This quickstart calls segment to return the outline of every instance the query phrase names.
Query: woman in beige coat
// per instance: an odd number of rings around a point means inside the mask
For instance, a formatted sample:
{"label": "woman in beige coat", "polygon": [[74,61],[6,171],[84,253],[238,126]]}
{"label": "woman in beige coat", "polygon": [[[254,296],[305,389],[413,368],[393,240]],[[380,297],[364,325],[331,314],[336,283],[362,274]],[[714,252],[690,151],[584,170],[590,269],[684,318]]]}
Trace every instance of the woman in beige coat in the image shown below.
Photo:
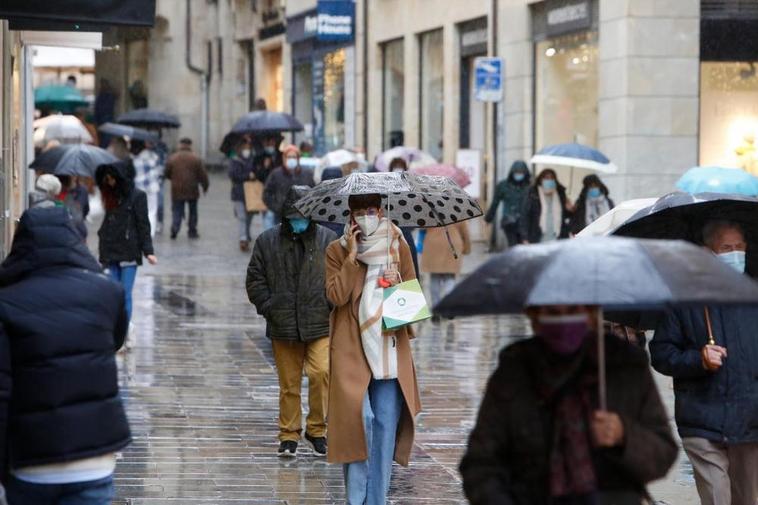
{"label": "woman in beige coat", "polygon": [[[445,227],[427,229],[423,241],[423,246],[421,256],[421,271],[430,274],[430,288],[433,307],[437,305],[442,298],[451,291],[455,283],[456,277],[461,271],[463,256],[469,254],[471,249],[470,237],[467,222],[463,222]],[[451,242],[459,258],[455,257],[450,247]],[[450,243],[446,235],[446,229],[450,236]]]}
{"label": "woman in beige coat", "polygon": [[[327,462],[344,464],[347,505],[385,505],[393,459],[403,466],[408,466],[414,435],[414,418],[420,411],[420,400],[409,340],[414,335],[408,326],[391,333],[379,332],[386,342],[391,342],[395,355],[396,378],[378,379],[373,365],[364,349],[365,330],[373,322],[363,317],[365,306],[376,291],[377,279],[372,279],[377,267],[383,272],[378,280],[380,285],[416,278],[409,248],[398,229],[393,226],[387,231],[387,220],[382,217],[380,195],[350,196],[351,220],[352,226],[341,239],[332,243],[326,250],[326,295],[334,307],[331,315],[329,429]],[[380,248],[387,252],[387,238],[391,234],[393,238],[392,268],[375,266],[365,251],[372,238]]]}

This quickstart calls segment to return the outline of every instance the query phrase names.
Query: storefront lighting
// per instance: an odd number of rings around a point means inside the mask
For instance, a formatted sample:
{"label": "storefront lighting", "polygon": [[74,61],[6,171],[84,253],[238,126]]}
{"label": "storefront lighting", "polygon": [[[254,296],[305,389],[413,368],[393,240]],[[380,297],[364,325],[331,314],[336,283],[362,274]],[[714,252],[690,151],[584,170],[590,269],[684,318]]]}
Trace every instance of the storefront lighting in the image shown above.
{"label": "storefront lighting", "polygon": [[589,61],[589,57],[588,55],[584,55],[582,58],[583,63],[584,62],[588,62]]}
{"label": "storefront lighting", "polygon": [[545,55],[548,57],[552,57],[556,54],[556,50],[554,47],[550,47],[545,51]]}
{"label": "storefront lighting", "polygon": [[579,64],[581,60],[579,59],[581,58],[575,57],[572,59],[572,63],[576,65],[577,64]]}

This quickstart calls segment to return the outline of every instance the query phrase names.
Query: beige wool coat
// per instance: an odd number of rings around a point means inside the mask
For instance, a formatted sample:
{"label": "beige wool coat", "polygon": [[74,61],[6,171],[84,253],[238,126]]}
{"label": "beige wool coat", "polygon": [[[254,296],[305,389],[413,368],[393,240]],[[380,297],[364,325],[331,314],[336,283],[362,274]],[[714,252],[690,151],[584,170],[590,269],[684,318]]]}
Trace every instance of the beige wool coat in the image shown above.
{"label": "beige wool coat", "polygon": [[[367,460],[368,456],[362,416],[362,406],[372,375],[363,352],[359,327],[358,310],[367,268],[360,262],[354,263],[348,260],[348,253],[338,240],[330,244],[326,252],[326,296],[334,306],[330,321],[330,372],[328,426],[328,446],[327,461],[331,463],[348,463]],[[396,462],[404,466],[408,465],[414,439],[414,419],[421,409],[419,393],[409,339],[413,337],[412,329],[405,327],[396,332],[398,360],[398,379],[405,403],[398,428],[394,458]],[[400,244],[400,265],[398,269],[404,282],[416,278],[409,246],[401,239]]]}
{"label": "beige wool coat", "polygon": [[[445,227],[427,229],[425,239],[424,237],[420,268],[423,273],[444,274],[460,274],[464,255],[470,254],[471,244],[467,221]],[[455,258],[449,244],[445,232],[446,228],[449,233],[451,241],[458,255],[458,259]]]}

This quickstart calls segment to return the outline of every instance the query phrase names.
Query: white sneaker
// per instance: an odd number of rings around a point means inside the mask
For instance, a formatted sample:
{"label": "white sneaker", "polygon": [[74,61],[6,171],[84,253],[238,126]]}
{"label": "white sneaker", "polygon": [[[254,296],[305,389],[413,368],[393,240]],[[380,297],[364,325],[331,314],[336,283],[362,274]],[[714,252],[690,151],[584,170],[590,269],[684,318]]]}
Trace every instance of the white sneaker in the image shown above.
{"label": "white sneaker", "polygon": [[135,336],[135,328],[134,324],[130,322],[124,344],[124,349],[129,350],[133,348]]}

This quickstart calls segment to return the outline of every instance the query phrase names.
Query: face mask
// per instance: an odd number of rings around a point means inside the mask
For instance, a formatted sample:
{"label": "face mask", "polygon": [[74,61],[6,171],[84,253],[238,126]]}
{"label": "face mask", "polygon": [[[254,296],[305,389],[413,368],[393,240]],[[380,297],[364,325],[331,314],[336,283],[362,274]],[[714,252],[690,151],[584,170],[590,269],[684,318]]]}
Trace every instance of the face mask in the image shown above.
{"label": "face mask", "polygon": [[392,171],[394,173],[404,172],[404,169],[402,168],[392,168],[391,172]]}
{"label": "face mask", "polygon": [[264,146],[264,151],[268,154],[274,154],[275,152],[275,148],[272,146],[266,146],[265,148]]}
{"label": "face mask", "polygon": [[602,193],[600,189],[601,188],[593,187],[588,190],[587,195],[590,198],[599,198],[602,194]]}
{"label": "face mask", "polygon": [[518,173],[514,173],[513,176],[514,181],[519,182],[525,181],[524,180],[526,176],[525,174],[521,172],[516,172]]}
{"label": "face mask", "polygon": [[733,251],[727,253],[717,254],[718,258],[723,262],[733,268],[737,271],[741,273],[745,273],[746,259],[746,253],[743,251]]}
{"label": "face mask", "polygon": [[370,236],[376,231],[379,226],[379,216],[375,215],[373,216],[367,215],[363,216],[355,217],[355,220],[359,227],[364,237]]}
{"label": "face mask", "polygon": [[298,162],[296,159],[292,158],[288,158],[286,161],[286,167],[291,170],[293,170],[298,167]]}
{"label": "face mask", "polygon": [[292,229],[295,234],[300,234],[306,231],[310,224],[310,220],[306,218],[302,218],[296,217],[298,218],[288,218],[288,220]]}
{"label": "face mask", "polygon": [[249,149],[243,149],[241,152],[241,156],[244,158],[249,158],[251,154],[251,150]]}
{"label": "face mask", "polygon": [[574,353],[580,348],[586,337],[589,331],[588,314],[569,314],[567,315],[544,315],[538,317],[539,329],[539,334],[538,336],[549,350],[554,353],[564,355],[569,355]]}
{"label": "face mask", "polygon": [[547,192],[551,192],[555,190],[557,186],[556,180],[552,179],[544,179],[541,184],[543,190]]}

